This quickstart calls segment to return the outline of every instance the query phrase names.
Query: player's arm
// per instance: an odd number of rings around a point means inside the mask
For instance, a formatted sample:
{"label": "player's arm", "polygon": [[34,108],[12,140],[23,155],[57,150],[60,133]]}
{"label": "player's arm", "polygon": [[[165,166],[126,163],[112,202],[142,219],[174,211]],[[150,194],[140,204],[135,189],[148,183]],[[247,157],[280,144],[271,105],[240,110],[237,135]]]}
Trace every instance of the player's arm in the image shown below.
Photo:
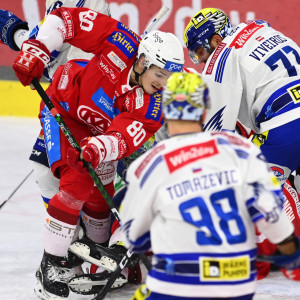
{"label": "player's arm", "polygon": [[213,64],[207,62],[208,66],[202,73],[202,78],[206,83],[209,90],[211,106],[207,113],[204,126],[204,131],[215,131],[226,130],[233,131],[235,130],[236,122],[239,116],[240,107],[243,95],[243,89],[242,76],[239,69],[237,59],[231,51],[223,64],[217,62]]}
{"label": "player's arm", "polygon": [[[162,123],[161,94],[159,91],[153,95],[144,94],[143,89],[139,88],[133,90],[130,94],[126,94],[126,97],[130,97],[129,104],[131,107],[121,113],[116,117],[115,117],[104,135],[95,136],[85,141],[85,144],[82,144],[83,148],[81,158],[92,164],[95,169],[101,162],[117,160],[130,155],[137,150],[160,128]],[[81,163],[77,164],[79,157],[75,150],[70,149],[69,154],[69,164],[79,170],[81,170]]]}
{"label": "player's arm", "polygon": [[265,158],[261,152],[256,146],[249,143],[251,147],[251,151],[249,152],[248,165],[249,166],[247,170],[245,168],[247,189],[248,208],[253,221],[257,226],[259,231],[263,233],[273,244],[277,244],[288,238],[293,233],[294,229],[293,225],[289,221],[282,207],[284,199],[280,185],[273,172],[269,167]]}
{"label": "player's arm", "polygon": [[296,269],[297,272],[293,274],[299,278],[295,280],[300,280],[300,246],[299,241],[294,234],[294,226],[289,220],[282,207],[284,200],[280,185],[275,176],[268,166],[267,162],[259,149],[252,145],[253,153],[250,158],[251,162],[248,171],[247,181],[249,185],[249,189],[247,191],[249,197],[252,194],[248,201],[248,209],[253,221],[256,222],[257,228],[261,232],[274,244],[276,244],[278,251],[278,255],[273,257],[274,259],[274,263],[286,271],[285,269]]}
{"label": "player's arm", "polygon": [[2,43],[5,44],[11,48],[12,50],[19,51],[21,43],[27,39],[28,39],[29,35],[29,30],[27,22],[26,22],[22,20],[11,12],[7,10],[4,10],[0,9],[0,29],[1,33],[0,38]]}
{"label": "player's arm", "polygon": [[59,49],[63,43],[67,42],[81,49],[86,52],[97,53],[101,47],[98,45],[102,45],[115,29],[117,30],[118,21],[110,17],[87,8],[68,8],[62,7],[53,11],[46,19],[37,37],[37,39],[43,43],[51,51]]}
{"label": "player's arm", "polygon": [[[126,174],[127,190],[124,200],[122,202],[120,210],[120,217],[122,221],[122,225],[121,229],[122,233],[122,239],[126,247],[136,252],[149,250],[151,246],[150,235],[150,227],[155,216],[153,207],[155,198],[156,188],[159,183],[157,180],[158,173],[160,177],[161,175],[158,169],[147,173],[147,170],[150,168],[157,157],[153,155],[153,157],[149,162],[149,154],[151,157],[152,149],[131,164]],[[145,174],[149,175],[146,179]],[[146,163],[148,159],[148,164]]]}

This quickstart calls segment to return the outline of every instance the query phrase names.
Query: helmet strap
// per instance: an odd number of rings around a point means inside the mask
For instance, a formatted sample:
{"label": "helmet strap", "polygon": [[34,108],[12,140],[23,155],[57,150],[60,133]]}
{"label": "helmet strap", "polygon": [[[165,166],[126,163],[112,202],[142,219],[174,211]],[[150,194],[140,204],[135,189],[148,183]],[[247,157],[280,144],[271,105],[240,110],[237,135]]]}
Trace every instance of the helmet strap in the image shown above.
{"label": "helmet strap", "polygon": [[140,73],[138,73],[135,69],[135,67],[137,63],[139,60],[140,59],[136,59],[133,66],[133,71],[135,76],[135,80],[140,86],[141,84],[139,82],[141,76],[145,73],[148,68],[146,67],[144,67],[143,71]]}

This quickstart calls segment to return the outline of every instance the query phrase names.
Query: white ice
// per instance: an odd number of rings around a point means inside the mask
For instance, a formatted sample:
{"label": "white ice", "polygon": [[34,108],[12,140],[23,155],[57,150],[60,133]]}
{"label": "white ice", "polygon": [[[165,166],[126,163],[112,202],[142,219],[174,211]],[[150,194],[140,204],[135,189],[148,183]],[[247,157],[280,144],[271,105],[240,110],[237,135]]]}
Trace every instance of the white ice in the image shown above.
{"label": "white ice", "polygon": [[[0,210],[0,300],[29,300],[37,299],[33,292],[33,288],[35,284],[35,272],[39,265],[42,256],[43,246],[42,230],[44,207],[33,175],[31,175],[11,198]],[[0,155],[0,203],[6,200],[32,168],[31,162],[28,160],[32,147],[39,132],[39,121],[36,119],[0,117],[0,138],[1,142]],[[258,282],[258,291],[254,300],[300,300],[300,282],[287,280],[281,273],[277,272],[271,274],[264,280]],[[106,299],[124,300],[130,298],[137,286],[129,285],[121,290],[107,295]],[[92,299],[90,297],[71,294],[70,299]]]}

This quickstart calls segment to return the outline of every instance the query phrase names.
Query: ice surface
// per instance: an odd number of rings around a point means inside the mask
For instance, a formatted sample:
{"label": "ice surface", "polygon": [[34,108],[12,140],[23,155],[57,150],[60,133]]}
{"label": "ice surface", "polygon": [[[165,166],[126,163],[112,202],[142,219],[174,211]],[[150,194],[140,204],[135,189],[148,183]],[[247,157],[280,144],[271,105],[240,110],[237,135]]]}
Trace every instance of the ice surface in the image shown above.
{"label": "ice surface", "polygon": [[[33,292],[33,288],[35,284],[35,272],[39,265],[43,251],[42,228],[44,208],[33,174],[31,175],[7,203],[0,209],[0,300],[29,300],[37,299]],[[0,117],[0,137],[1,141],[0,154],[0,203],[7,199],[16,187],[31,170],[32,166],[28,158],[39,131],[39,121],[34,119]],[[265,279],[258,283],[258,292],[254,300],[300,300],[300,282],[289,281],[281,274],[276,272],[271,274]],[[136,286],[130,285],[119,291],[108,294],[106,299],[122,300],[130,299]],[[71,294],[70,299],[90,299],[93,297]]]}

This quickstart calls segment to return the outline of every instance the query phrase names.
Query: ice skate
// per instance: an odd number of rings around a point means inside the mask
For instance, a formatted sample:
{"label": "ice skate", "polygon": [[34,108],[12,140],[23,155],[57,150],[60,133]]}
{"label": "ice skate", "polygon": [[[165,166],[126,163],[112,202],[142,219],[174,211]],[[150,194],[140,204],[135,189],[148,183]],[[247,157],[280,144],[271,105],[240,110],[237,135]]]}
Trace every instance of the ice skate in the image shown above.
{"label": "ice skate", "polygon": [[41,264],[39,268],[36,273],[37,283],[34,289],[35,294],[41,299],[46,300],[66,299],[69,295],[69,288],[67,283],[70,279],[76,275],[83,274],[81,267],[82,261],[77,258],[73,256],[68,260],[64,258],[55,256],[44,252]]}
{"label": "ice skate", "polygon": [[[72,278],[69,282],[69,287],[71,291],[78,294],[87,295],[98,294],[101,290],[106,284],[110,277],[113,273],[106,270],[103,271],[103,268],[99,267],[94,271],[97,273],[78,275]],[[135,284],[140,284],[142,279],[142,275],[139,263],[136,267],[124,268],[121,273],[112,285],[111,289],[114,290],[122,288],[126,283]]]}
{"label": "ice skate", "polygon": [[[99,293],[101,290],[106,284],[108,280],[112,273],[109,272],[105,270],[105,271],[99,273],[78,275],[74,277],[70,280],[68,284],[71,291],[78,294],[86,295],[90,295]],[[122,287],[128,282],[127,277],[126,275],[122,274],[121,273],[112,286],[112,289],[117,289]]]}
{"label": "ice skate", "polygon": [[[76,255],[84,260],[103,268],[111,272],[115,270],[117,266],[128,250],[123,245],[115,244],[108,248],[101,245],[93,242],[91,240],[84,238],[86,239],[78,240],[71,244],[69,250]],[[138,261],[138,257],[134,254],[131,258],[128,266],[135,266]]]}

